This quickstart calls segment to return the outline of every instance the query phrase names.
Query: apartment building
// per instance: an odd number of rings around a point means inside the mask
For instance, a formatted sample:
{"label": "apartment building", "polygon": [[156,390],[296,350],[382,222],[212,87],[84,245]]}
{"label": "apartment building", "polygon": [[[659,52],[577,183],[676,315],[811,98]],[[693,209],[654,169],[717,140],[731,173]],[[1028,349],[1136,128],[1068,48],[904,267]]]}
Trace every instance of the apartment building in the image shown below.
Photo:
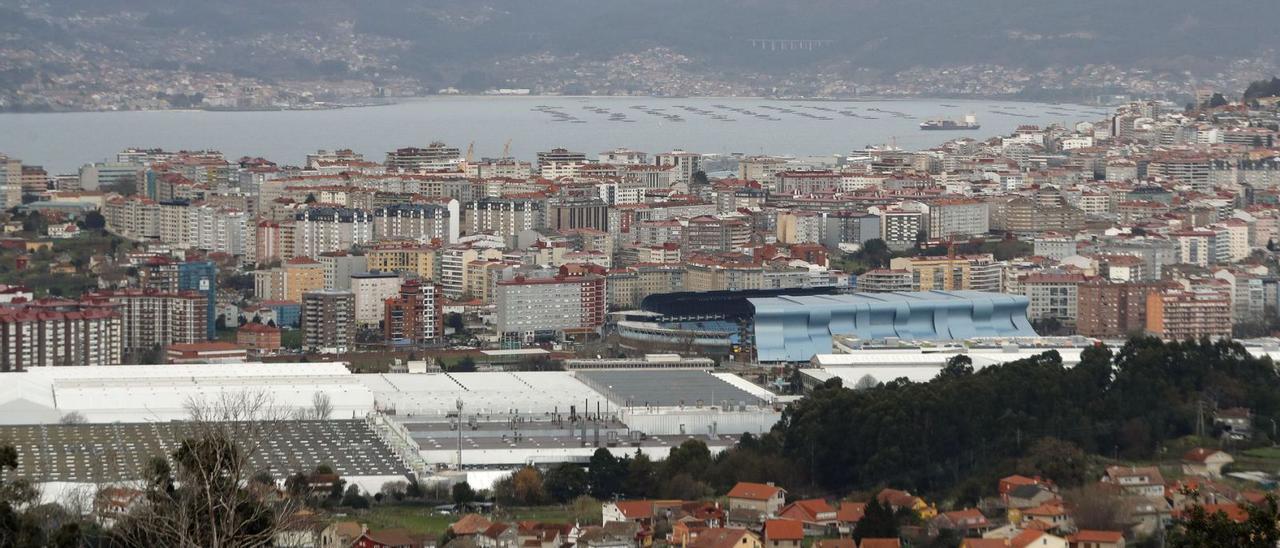
{"label": "apartment building", "polygon": [[1002,290],[1003,268],[990,253],[973,255],[902,257],[891,259],[890,269],[910,271],[912,279],[912,290],[917,291],[944,290],[968,290],[998,292]]}
{"label": "apartment building", "polygon": [[1148,294],[1146,303],[1147,309],[1146,333],[1167,340],[1182,340],[1208,337],[1212,339],[1229,338],[1232,332],[1231,313],[1231,296],[1225,291],[1209,289],[1190,290],[1178,289],[1169,289]]}
{"label": "apartment building", "polygon": [[354,348],[356,329],[354,314],[354,293],[350,291],[321,289],[306,292],[302,294],[301,328],[304,350],[312,352],[331,353],[344,353]]}
{"label": "apartment building", "polygon": [[364,272],[350,275],[350,289],[353,294],[354,319],[357,325],[361,327],[377,326],[384,317],[385,313],[384,301],[395,296],[401,287],[401,275],[395,272]]}
{"label": "apartment building", "polygon": [[36,367],[59,366],[103,366],[123,363],[122,318],[120,313],[112,307],[95,306],[90,303],[56,300],[44,300],[21,305],[0,307],[0,372],[14,372]]}
{"label": "apartment building", "polygon": [[597,274],[585,274],[571,275],[568,267],[563,267],[552,277],[528,277],[519,275],[509,280],[499,281],[495,291],[496,331],[508,340],[530,341],[539,338],[596,333],[604,323],[607,297],[605,277]]}
{"label": "apartment building", "polygon": [[183,344],[207,341],[208,329],[207,296],[197,291],[184,291],[172,292],[144,289],[98,290],[84,295],[86,300],[101,306],[109,306],[117,311],[121,318],[121,345],[124,353],[145,352],[175,344]]}
{"label": "apartment building", "polygon": [[401,285],[396,295],[386,300],[384,306],[384,339],[394,344],[411,344],[418,345],[431,343],[443,336],[442,303],[440,288],[434,284],[422,282],[418,280],[406,280]]}

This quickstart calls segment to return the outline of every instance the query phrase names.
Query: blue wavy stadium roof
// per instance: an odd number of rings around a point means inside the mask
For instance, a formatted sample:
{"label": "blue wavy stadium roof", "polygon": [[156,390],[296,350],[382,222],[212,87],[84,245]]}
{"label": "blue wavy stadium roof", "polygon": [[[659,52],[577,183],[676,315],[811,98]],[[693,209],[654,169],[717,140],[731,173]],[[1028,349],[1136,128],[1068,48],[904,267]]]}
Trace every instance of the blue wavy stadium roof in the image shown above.
{"label": "blue wavy stadium roof", "polygon": [[891,337],[913,340],[960,340],[981,337],[1037,337],[1027,318],[1028,300],[1025,296],[973,291],[931,291],[924,292],[862,293],[838,295],[788,296],[748,299],[754,309],[754,332],[757,357],[762,362],[792,362],[807,361],[815,354],[832,352],[832,335],[847,335],[865,339],[880,339]]}

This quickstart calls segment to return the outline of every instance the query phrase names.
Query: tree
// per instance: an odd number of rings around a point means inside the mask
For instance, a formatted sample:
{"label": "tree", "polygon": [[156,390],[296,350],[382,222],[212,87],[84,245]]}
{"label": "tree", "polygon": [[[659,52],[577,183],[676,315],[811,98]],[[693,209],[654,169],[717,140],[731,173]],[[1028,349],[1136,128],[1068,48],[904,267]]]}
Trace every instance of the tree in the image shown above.
{"label": "tree", "polygon": [[855,390],[864,390],[877,387],[880,383],[871,374],[865,374],[855,384],[853,388]]}
{"label": "tree", "polygon": [[873,269],[880,268],[885,268],[889,266],[889,260],[892,255],[892,253],[884,240],[878,238],[869,240],[862,244],[861,249],[854,254],[855,258],[867,264]]}
{"label": "tree", "polygon": [[678,446],[671,449],[667,458],[663,463],[663,472],[666,477],[672,478],[680,474],[687,474],[695,478],[703,476],[711,463],[711,457],[710,452],[705,443],[698,439],[687,439]]}
{"label": "tree", "polygon": [[358,509],[365,509],[370,506],[368,500],[361,493],[360,489],[357,485],[351,484],[346,490],[341,500],[342,506]]}
{"label": "tree", "polygon": [[610,500],[621,491],[622,479],[626,471],[617,458],[606,448],[599,448],[593,454],[588,463],[588,479],[590,495],[599,500]]}
{"label": "tree", "polygon": [[476,372],[476,364],[474,359],[469,356],[464,356],[452,367],[450,368],[450,372]]}
{"label": "tree", "polygon": [[82,220],[82,227],[87,230],[100,230],[104,229],[106,224],[104,216],[99,211],[95,210],[85,214]]}
{"label": "tree", "polygon": [[945,364],[939,375],[943,377],[959,377],[973,374],[974,370],[972,363],[972,359],[966,354],[958,354],[948,359]]}
{"label": "tree", "polygon": [[514,500],[520,504],[530,506],[541,504],[546,498],[542,475],[537,468],[526,466],[512,475],[512,483]]}
{"label": "tree", "polygon": [[548,496],[554,501],[564,503],[572,500],[586,493],[589,487],[589,481],[586,471],[580,466],[568,463],[563,463],[548,470],[544,478],[543,485]]}
{"label": "tree", "polygon": [[314,193],[308,193],[304,201],[305,204],[312,204],[317,202],[317,199]]}
{"label": "tree", "polygon": [[1072,487],[1084,484],[1088,478],[1088,460],[1083,450],[1071,442],[1051,437],[1044,437],[1036,441],[1027,452],[1026,456],[1019,461],[1018,469],[1019,473],[1030,476],[1041,476],[1052,480],[1062,487]]}
{"label": "tree", "polygon": [[574,499],[571,504],[571,513],[575,522],[584,525],[599,523],[601,516],[601,505],[599,501],[587,495],[583,495]]}
{"label": "tree", "polygon": [[130,546],[240,546],[269,544],[298,507],[294,497],[273,501],[263,496],[265,492],[249,485],[255,473],[249,464],[264,443],[275,437],[274,429],[284,417],[284,413],[270,406],[264,395],[238,394],[207,402],[188,402],[190,420],[184,424],[184,438],[172,455],[173,467],[161,458],[149,464],[144,496],[150,501],[119,517],[111,533],[111,544]]}
{"label": "tree", "polygon": [[860,543],[863,538],[896,538],[900,535],[897,521],[893,513],[892,509],[882,504],[875,496],[866,505],[862,519],[858,521],[852,534],[853,538]]}
{"label": "tree", "polygon": [[69,425],[85,424],[88,422],[85,416],[78,411],[72,411],[63,415],[60,419],[60,424]]}
{"label": "tree", "polygon": [[464,481],[453,484],[451,491],[451,497],[454,504],[462,507],[470,504],[475,501],[476,495],[474,491],[471,487],[468,482]]}
{"label": "tree", "polygon": [[637,449],[636,453],[629,462],[626,477],[623,482],[622,490],[628,497],[637,498],[647,498],[655,495],[655,487],[657,482],[658,466],[645,454]]}
{"label": "tree", "polygon": [[449,313],[445,318],[445,327],[454,329],[456,333],[465,333],[466,327],[464,319],[462,315],[456,312],[454,313]]}
{"label": "tree", "polygon": [[1229,104],[1229,103],[1221,93],[1214,93],[1211,97],[1206,104],[1211,108],[1215,108],[1225,106]]}
{"label": "tree", "polygon": [[312,420],[326,420],[330,418],[333,410],[333,406],[330,397],[325,393],[317,391],[313,393],[311,415]]}
{"label": "tree", "polygon": [[1122,530],[1130,524],[1129,505],[1121,493],[1096,483],[1089,483],[1080,487],[1064,491],[1063,498],[1072,515],[1076,526],[1082,529],[1099,530]]}
{"label": "tree", "polygon": [[218,331],[226,331],[228,328],[225,314],[219,314],[215,321],[215,329]]}
{"label": "tree", "polygon": [[1248,518],[1239,524],[1231,519],[1221,510],[1211,513],[1207,512],[1201,504],[1194,506],[1181,517],[1176,519],[1168,537],[1168,545],[1172,548],[1185,548],[1213,546],[1227,546],[1251,548],[1270,548],[1276,546],[1280,538],[1280,530],[1277,526],[1278,512],[1275,494],[1267,494],[1265,500],[1258,505],[1246,505]]}

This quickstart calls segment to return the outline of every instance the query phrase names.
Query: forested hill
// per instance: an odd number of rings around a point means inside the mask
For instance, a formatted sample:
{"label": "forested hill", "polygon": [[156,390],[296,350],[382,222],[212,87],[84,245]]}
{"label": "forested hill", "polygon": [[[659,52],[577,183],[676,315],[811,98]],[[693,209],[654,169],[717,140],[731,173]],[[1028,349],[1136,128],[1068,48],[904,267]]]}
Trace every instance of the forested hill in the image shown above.
{"label": "forested hill", "polygon": [[[253,75],[322,75],[333,67],[293,62],[289,47],[308,37],[326,38],[333,47],[346,35],[370,54],[394,56],[380,71],[400,71],[427,78],[449,67],[479,66],[539,52],[593,60],[654,47],[668,48],[713,65],[765,71],[792,71],[799,66],[844,62],[891,72],[913,66],[989,63],[1016,66],[1105,63],[1187,69],[1212,67],[1215,61],[1255,56],[1280,44],[1273,22],[1280,19],[1280,3],[1249,0],[1149,0],[1117,2],[1113,0],[791,0],[535,0],[270,0],[4,0],[0,2],[0,29],[22,43],[82,44],[95,54],[131,57],[143,64],[159,64],[192,48],[201,48],[200,62],[213,69]],[[748,46],[752,38],[823,40],[823,46],[803,54],[772,54]]]}

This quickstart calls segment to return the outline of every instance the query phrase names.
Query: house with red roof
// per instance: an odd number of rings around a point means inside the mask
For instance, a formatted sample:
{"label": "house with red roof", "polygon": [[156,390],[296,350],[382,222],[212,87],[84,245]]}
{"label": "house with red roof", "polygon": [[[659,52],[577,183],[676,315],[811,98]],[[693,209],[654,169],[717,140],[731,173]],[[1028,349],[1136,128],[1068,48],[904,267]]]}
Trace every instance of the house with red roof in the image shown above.
{"label": "house with red roof", "polygon": [[928,524],[933,531],[952,530],[958,532],[961,537],[980,535],[991,529],[992,525],[983,513],[974,508],[959,510],[941,513]]}
{"label": "house with red roof", "polygon": [[1125,548],[1125,541],[1123,533],[1119,531],[1081,530],[1067,537],[1069,548]]}
{"label": "house with red roof", "polygon": [[1027,529],[1009,540],[1009,548],[1068,548],[1067,540],[1065,538],[1056,536],[1042,531],[1031,529]]}
{"label": "house with red roof", "polygon": [[764,548],[759,536],[746,529],[738,528],[712,528],[704,531],[694,540],[685,547],[688,548]]}
{"label": "house with red roof", "polygon": [[800,548],[805,535],[803,522],[790,519],[770,519],[765,522],[763,530],[763,542],[765,548]]}
{"label": "house with red roof", "polygon": [[423,539],[412,535],[406,529],[386,529],[382,530],[366,530],[361,535],[352,545],[353,548],[423,548],[425,544]]}
{"label": "house with red roof", "polygon": [[747,482],[739,482],[727,494],[729,510],[744,509],[756,511],[765,515],[776,516],[785,503],[785,490],[770,483],[766,484]]}
{"label": "house with red roof", "polygon": [[865,514],[866,503],[845,501],[841,502],[836,514],[836,523],[839,534],[844,535],[849,535],[858,522],[862,519]]}
{"label": "house with red roof", "polygon": [[1182,468],[1183,474],[1211,478],[1221,478],[1223,467],[1234,462],[1233,457],[1224,451],[1208,448],[1193,448],[1182,456]]}
{"label": "house with red roof", "polygon": [[824,499],[806,499],[789,503],[781,509],[778,514],[781,518],[796,520],[804,524],[806,532],[812,535],[820,535],[830,527],[836,525],[837,510]]}
{"label": "house with red roof", "polygon": [[902,545],[900,540],[896,538],[863,538],[859,544],[859,548],[901,548]]}

